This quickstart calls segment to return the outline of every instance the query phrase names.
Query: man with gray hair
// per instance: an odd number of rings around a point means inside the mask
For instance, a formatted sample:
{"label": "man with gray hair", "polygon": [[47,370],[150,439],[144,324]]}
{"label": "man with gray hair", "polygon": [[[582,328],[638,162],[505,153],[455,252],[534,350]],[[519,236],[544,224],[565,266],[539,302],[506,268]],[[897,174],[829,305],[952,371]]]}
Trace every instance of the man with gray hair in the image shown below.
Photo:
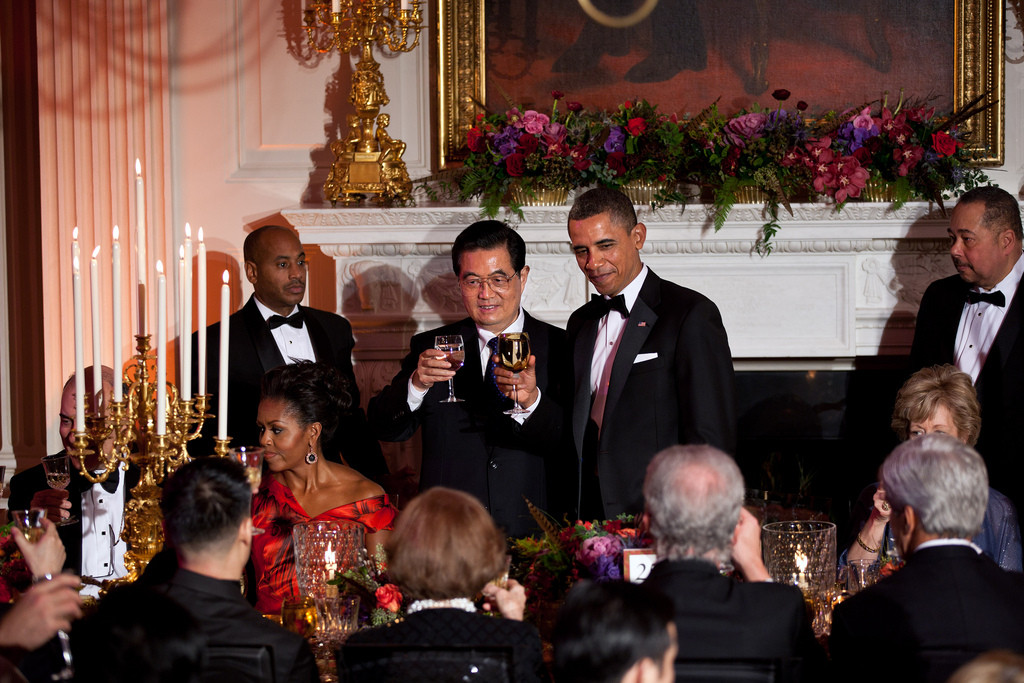
{"label": "man with gray hair", "polygon": [[[646,516],[659,558],[644,585],[665,594],[674,605],[680,659],[801,659],[806,680],[812,680],[825,658],[810,629],[800,591],[794,587],[770,583],[760,550],[760,527],[755,517],[742,508],[744,481],[733,459],[713,446],[673,446],[658,453],[648,467],[643,489],[646,505]],[[739,581],[722,575],[720,568],[731,562],[745,580]]]}
{"label": "man with gray hair", "polygon": [[891,453],[881,467],[881,483],[893,512],[890,521],[899,550],[907,560],[904,568],[839,605],[834,612],[830,645],[836,680],[862,679],[865,661],[892,678],[909,681],[945,681],[957,665],[986,650],[1001,649],[1024,653],[1024,574],[1004,571],[969,540],[979,531],[986,508],[989,486],[986,466],[976,451],[958,440],[941,434],[929,434],[903,443]]}

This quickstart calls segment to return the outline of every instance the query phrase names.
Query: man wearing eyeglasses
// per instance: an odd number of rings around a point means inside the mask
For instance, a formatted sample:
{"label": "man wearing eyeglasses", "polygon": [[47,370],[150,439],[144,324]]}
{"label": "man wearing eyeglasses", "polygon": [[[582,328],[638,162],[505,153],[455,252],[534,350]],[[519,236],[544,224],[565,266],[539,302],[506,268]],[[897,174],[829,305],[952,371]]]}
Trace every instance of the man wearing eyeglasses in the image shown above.
{"label": "man wearing eyeglasses", "polygon": [[[466,228],[456,239],[452,249],[452,261],[467,319],[413,336],[399,374],[369,403],[368,418],[379,440],[406,441],[422,426],[422,462],[419,490],[441,485],[462,490],[478,497],[509,536],[522,536],[537,530],[523,497],[545,510],[549,505],[547,487],[551,470],[557,467],[562,431],[561,388],[556,380],[568,361],[565,332],[532,317],[520,307],[530,270],[525,263],[525,241],[513,229],[498,221],[480,221]],[[528,368],[516,374],[493,364],[498,333],[525,332],[530,336],[531,355]],[[462,368],[453,367],[435,346],[437,336],[461,335],[466,351]],[[503,412],[512,406],[515,397],[528,412],[510,417]],[[447,402],[451,378],[457,402]]]}

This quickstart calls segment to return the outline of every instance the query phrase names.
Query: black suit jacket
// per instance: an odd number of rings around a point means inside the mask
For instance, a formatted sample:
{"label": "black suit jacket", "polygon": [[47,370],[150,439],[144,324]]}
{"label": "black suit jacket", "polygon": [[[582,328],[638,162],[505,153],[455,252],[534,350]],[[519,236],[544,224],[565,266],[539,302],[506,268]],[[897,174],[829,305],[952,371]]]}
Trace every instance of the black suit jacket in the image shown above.
{"label": "black suit jacket", "polygon": [[[1009,303],[1005,316],[975,385],[982,410],[982,427],[976,448],[985,460],[991,484],[1008,496],[1019,509],[1024,505],[1024,462],[1021,457],[1024,441],[1021,437],[1021,423],[1024,419],[1024,334],[1024,296],[1019,289]],[[970,285],[956,275],[932,283],[924,294],[918,314],[911,354],[912,371],[942,363],[955,364],[955,344],[960,319]]]}
{"label": "black suit jacket", "polygon": [[721,575],[711,563],[699,560],[658,561],[644,583],[645,588],[659,592],[670,599],[674,608],[680,659],[748,659],[803,658],[802,668],[805,680],[816,680],[813,674],[822,672],[825,654],[815,640],[808,622],[802,596],[798,588],[771,583],[742,583]]}
{"label": "black suit jacket", "polygon": [[272,649],[276,680],[281,683],[314,683],[319,680],[317,668],[308,644],[301,636],[290,632],[260,615],[247,603],[240,593],[238,581],[219,580],[180,568],[169,582],[153,587],[176,601],[194,617],[209,645],[267,645]]}
{"label": "black suit jacket", "polygon": [[[524,331],[530,335],[531,353],[537,357],[537,384],[542,394],[539,404],[522,426],[500,411],[504,410],[494,386],[484,380],[479,358],[477,329],[471,318],[414,336],[400,370],[389,386],[369,401],[368,418],[378,438],[389,442],[410,439],[421,426],[423,450],[420,490],[443,485],[476,495],[510,536],[529,534],[537,529],[522,497],[547,510],[547,468],[567,453],[562,445],[563,393],[558,380],[566,364],[567,350],[564,332],[525,313]],[[409,380],[423,351],[434,347],[436,335],[462,334],[466,349],[465,364],[454,377],[454,392],[463,403],[440,403],[448,394],[448,383],[437,383],[428,390],[419,409],[411,412],[407,401]]]}
{"label": "black suit jacket", "polygon": [[[77,470],[72,469],[70,482],[67,488],[71,505],[70,514],[78,521],[74,523],[56,527],[65,548],[66,554],[64,568],[81,575],[82,543],[82,511],[81,506],[82,492],[91,488],[92,484],[79,474]],[[49,489],[42,463],[14,475],[10,482],[9,510],[28,509],[36,492]],[[130,489],[138,483],[140,475],[137,467],[132,464],[127,472],[118,471],[118,476],[125,476],[126,480],[123,489],[124,500],[122,504],[131,498]]]}
{"label": "black suit jacket", "polygon": [[[379,481],[388,471],[378,442],[372,437],[363,411],[360,407],[360,395],[351,362],[354,341],[350,324],[346,319],[336,314],[305,307],[301,307],[317,361],[333,365],[348,383],[353,401],[352,408],[341,415],[338,427],[332,441],[324,446],[325,456],[336,461],[339,450],[347,463],[365,476]],[[257,445],[259,437],[256,421],[263,375],[270,370],[284,364],[285,360],[257,306],[254,297],[250,298],[243,308],[230,316],[228,433],[232,438],[232,446]],[[210,412],[215,413],[217,406],[220,322],[207,327],[207,390],[211,395]],[[217,418],[204,423],[204,438],[193,442],[190,451],[193,456],[212,454],[212,438],[216,431]],[[198,358],[198,336],[193,334],[193,352]],[[194,386],[198,376],[194,370]]]}
{"label": "black suit jacket", "polygon": [[[596,460],[606,518],[623,513],[639,513],[643,511],[642,484],[647,466],[657,452],[672,445],[707,443],[732,454],[736,446],[736,425],[733,365],[726,332],[716,305],[701,294],[662,279],[650,270],[627,320],[613,365]],[[591,407],[591,364],[600,316],[599,306],[592,301],[573,312],[567,327],[573,357],[572,366],[575,391],[572,412],[572,434],[578,460],[582,464],[583,442]],[[641,354],[655,355],[637,362]]]}
{"label": "black suit jacket", "polygon": [[840,604],[834,610],[830,647],[837,680],[863,680],[865,661],[894,680],[909,681],[929,680],[922,672],[919,654],[924,649],[955,648],[978,652],[994,649],[1005,649],[1024,654],[1024,574],[1003,571],[989,558],[965,546],[939,546],[918,551],[912,554],[903,568]]}
{"label": "black suit jacket", "polygon": [[529,683],[548,680],[541,652],[541,641],[537,628],[524,622],[472,613],[457,609],[439,608],[425,610],[411,614],[399,622],[380,627],[361,630],[351,636],[347,642],[354,644],[368,644],[373,643],[450,646],[466,645],[489,646],[514,646],[515,680],[519,683]]}

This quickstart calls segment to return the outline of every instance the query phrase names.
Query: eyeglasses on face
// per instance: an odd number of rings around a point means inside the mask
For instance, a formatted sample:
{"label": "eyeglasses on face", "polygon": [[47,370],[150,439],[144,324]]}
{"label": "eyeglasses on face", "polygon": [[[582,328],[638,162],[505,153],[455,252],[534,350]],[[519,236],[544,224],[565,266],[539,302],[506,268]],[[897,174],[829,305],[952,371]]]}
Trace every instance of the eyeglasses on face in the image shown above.
{"label": "eyeglasses on face", "polygon": [[473,276],[461,279],[459,283],[461,288],[464,292],[471,293],[478,291],[485,282],[493,292],[500,293],[506,292],[510,288],[511,281],[514,277],[519,276],[521,271],[517,271],[512,276],[508,276],[501,274],[494,275],[484,278]]}

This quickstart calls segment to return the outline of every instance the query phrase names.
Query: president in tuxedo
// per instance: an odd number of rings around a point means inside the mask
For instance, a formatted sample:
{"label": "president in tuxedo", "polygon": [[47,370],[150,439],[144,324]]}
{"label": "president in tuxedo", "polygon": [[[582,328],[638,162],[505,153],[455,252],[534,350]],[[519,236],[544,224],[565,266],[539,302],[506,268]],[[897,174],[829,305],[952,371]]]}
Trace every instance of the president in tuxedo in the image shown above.
{"label": "president in tuxedo", "polygon": [[[380,440],[407,441],[422,427],[422,459],[420,491],[439,485],[464,491],[479,499],[506,533],[515,537],[537,530],[523,497],[543,509],[548,509],[548,470],[557,469],[561,453],[563,410],[559,373],[566,364],[567,352],[564,332],[529,315],[520,305],[530,269],[525,262],[526,244],[518,233],[499,221],[480,221],[466,228],[456,239],[452,249],[452,261],[467,319],[413,336],[399,373],[368,405],[369,420]],[[524,331],[530,337],[531,355],[528,368],[516,375],[494,364],[499,333]],[[453,367],[434,346],[437,335],[460,335],[465,345],[465,363],[461,368]],[[510,416],[503,412],[512,406],[512,388],[528,414]],[[448,379],[453,379],[454,394],[462,402],[448,403]]]}
{"label": "president in tuxedo", "polygon": [[[233,446],[257,445],[259,438],[256,421],[263,375],[273,368],[302,359],[332,364],[347,382],[353,405],[341,416],[333,441],[325,446],[325,457],[338,462],[339,451],[345,462],[365,476],[380,481],[388,472],[379,444],[371,434],[359,402],[359,393],[351,362],[354,341],[350,323],[339,315],[299,305],[305,293],[307,269],[306,257],[302,244],[292,231],[279,226],[264,226],[253,231],[246,237],[243,248],[246,276],[255,291],[242,309],[230,316],[228,387],[229,397],[228,430]],[[214,394],[210,405],[217,406],[215,379],[218,375],[220,323],[208,327],[208,393]],[[191,449],[193,455],[207,455],[212,452],[212,442],[207,438]],[[216,418],[204,424],[204,434],[212,434],[217,423]],[[193,335],[193,352],[198,355],[197,335]]]}
{"label": "president in tuxedo", "polygon": [[969,540],[980,530],[990,488],[985,466],[977,452],[953,437],[941,434],[930,434],[902,443],[884,462],[879,475],[892,511],[890,523],[906,566],[835,607],[829,647],[835,669],[833,680],[863,680],[865,662],[894,681],[946,681],[957,664],[987,650],[1002,649],[1024,654],[1024,574],[1004,571]]}
{"label": "president in tuxedo", "polygon": [[[808,621],[801,592],[796,587],[771,583],[761,555],[759,522],[743,508],[744,482],[738,467],[731,457],[711,446],[674,446],[657,454],[647,468],[644,489],[649,526],[659,560],[643,585],[666,596],[673,605],[680,659],[799,659],[803,680],[819,681],[826,659],[815,639]],[[722,574],[718,567],[731,563],[745,580],[739,581]]]}
{"label": "president in tuxedo", "polygon": [[569,214],[568,232],[577,263],[599,294],[571,315],[567,328],[571,348],[574,395],[571,414],[572,435],[580,468],[582,517],[586,519],[642,512],[642,484],[645,468],[655,453],[671,445],[706,443],[733,453],[736,427],[733,366],[726,333],[717,306],[702,294],[663,280],[643,264],[640,253],[646,238],[646,226],[638,222],[631,201],[619,191],[599,187],[578,196]]}
{"label": "president in tuxedo", "polygon": [[1019,455],[1024,447],[1020,426],[1024,408],[1024,297],[1015,297],[1024,271],[1024,261],[1021,257],[1024,244],[1019,204],[1013,196],[998,187],[980,187],[963,194],[951,214],[949,229],[951,258],[958,274],[931,283],[921,301],[911,353],[912,370],[948,363],[971,376],[974,382],[982,412],[983,427],[976,448],[986,462],[990,479],[1021,509],[1024,504],[1024,466]]}

